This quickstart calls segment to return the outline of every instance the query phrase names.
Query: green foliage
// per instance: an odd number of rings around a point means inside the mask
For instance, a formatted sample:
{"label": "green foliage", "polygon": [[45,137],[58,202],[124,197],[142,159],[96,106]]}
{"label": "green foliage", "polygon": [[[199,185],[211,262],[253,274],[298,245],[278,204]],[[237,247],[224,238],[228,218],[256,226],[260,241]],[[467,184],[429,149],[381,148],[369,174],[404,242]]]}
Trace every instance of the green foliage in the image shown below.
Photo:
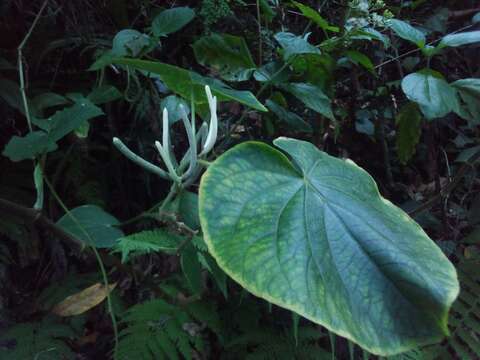
{"label": "green foliage", "polygon": [[152,23],[152,29],[155,36],[159,37],[166,36],[171,33],[178,31],[194,19],[195,13],[191,8],[185,7],[176,7],[162,11],[159,15],[158,14],[155,18]]}
{"label": "green foliage", "polygon": [[[198,353],[204,351],[205,345],[202,336],[202,328],[188,312],[168,303],[161,299],[155,299],[131,307],[121,318],[121,324],[126,327],[120,332],[120,341],[116,360],[137,358],[148,359],[191,359],[196,357]],[[195,313],[210,323],[215,317],[205,312],[205,306],[199,310],[198,306]]]}
{"label": "green foliage", "polygon": [[396,121],[398,132],[396,139],[396,144],[398,156],[400,161],[405,164],[409,161],[415,152],[415,148],[419,141],[421,133],[422,117],[415,103],[408,103],[402,108],[396,118]]}
{"label": "green foliage", "polygon": [[251,360],[258,359],[273,359],[277,360],[288,359],[305,359],[328,360],[332,359],[332,354],[326,351],[317,342],[326,336],[321,333],[320,329],[310,326],[302,326],[298,328],[297,339],[294,338],[291,333],[282,333],[275,329],[264,328],[256,330],[252,329],[246,334],[241,336],[226,344],[226,349],[230,352],[235,354],[234,359],[247,359]]}
{"label": "green foliage", "polygon": [[374,354],[390,355],[439,340],[447,334],[447,320],[449,308],[458,294],[459,288],[454,267],[421,228],[401,210],[380,196],[376,184],[368,174],[353,163],[328,156],[309,143],[281,137],[273,143],[292,157],[291,162],[281,152],[261,143],[244,143],[227,152],[211,165],[202,179],[200,190],[200,219],[209,250],[223,270],[249,291],[275,304],[291,310],[348,338]]}
{"label": "green foliage", "polygon": [[225,34],[211,34],[213,35],[202,37],[193,44],[194,51],[197,62],[205,66],[208,66],[218,71],[222,78],[228,81],[244,81],[250,78],[256,67],[244,38]]}
{"label": "green foliage", "polygon": [[111,248],[119,238],[123,237],[123,233],[117,226],[119,223],[117,219],[97,206],[93,205],[84,205],[73,209],[58,220],[57,225],[78,239],[82,240],[85,244],[101,248]]}
{"label": "green foliage", "polygon": [[0,335],[0,341],[2,345],[0,348],[0,357],[7,359],[36,359],[41,360],[74,359],[75,357],[73,352],[64,340],[68,340],[68,338],[72,338],[76,335],[70,327],[56,323],[48,319],[38,323],[20,323],[12,327]]}
{"label": "green foliage", "polygon": [[122,262],[126,262],[131,259],[137,256],[157,252],[174,253],[182,241],[181,237],[175,234],[169,233],[161,229],[157,229],[155,230],[147,230],[119,238],[114,248],[114,252],[121,252]]}

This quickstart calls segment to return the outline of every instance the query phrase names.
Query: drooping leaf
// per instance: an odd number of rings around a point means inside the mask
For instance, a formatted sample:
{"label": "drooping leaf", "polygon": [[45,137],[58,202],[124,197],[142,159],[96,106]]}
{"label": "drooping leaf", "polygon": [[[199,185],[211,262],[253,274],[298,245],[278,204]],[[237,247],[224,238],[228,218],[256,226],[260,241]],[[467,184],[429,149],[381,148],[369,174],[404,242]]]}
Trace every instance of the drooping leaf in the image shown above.
{"label": "drooping leaf", "polygon": [[387,26],[391,28],[397,35],[403,39],[411,42],[415,44],[422,49],[425,45],[426,41],[425,35],[419,30],[412,26],[408,23],[404,21],[396,19],[392,19],[388,21]]}
{"label": "drooping leaf", "polygon": [[293,95],[299,100],[303,102],[307,107],[321,114],[329,119],[333,120],[335,119],[331,108],[331,101],[324,93],[319,87],[312,84],[306,83],[289,83],[281,86],[283,89],[289,92]]}
{"label": "drooping leaf", "polygon": [[470,44],[480,42],[480,31],[473,31],[469,32],[465,32],[447,35],[443,37],[438,47],[456,47]]}
{"label": "drooping leaf", "polygon": [[101,303],[115,287],[117,283],[109,284],[107,288],[102,283],[97,283],[75,294],[69,296],[52,308],[52,312],[60,316],[66,317],[69,316],[79,315],[91,309]]}
{"label": "drooping leaf", "polygon": [[158,62],[122,58],[114,59],[115,63],[126,65],[151,73],[159,75],[169,89],[181,96],[189,102],[192,94],[197,104],[207,104],[204,86],[209,85],[213,94],[217,96],[219,101],[236,101],[260,111],[268,111],[255,97],[250,91],[235,90],[220,81],[204,77],[191,71],[176,66]]}
{"label": "drooping leaf", "polygon": [[62,218],[57,221],[57,225],[66,231],[87,244],[99,248],[110,248],[115,244],[117,240],[123,236],[123,232],[116,226],[120,223],[116,218],[106,212],[99,207],[94,205],[83,205],[70,210],[70,214],[65,214]]}
{"label": "drooping leaf", "polygon": [[429,120],[441,117],[453,111],[458,111],[459,105],[457,95],[455,91],[446,81],[440,73],[428,69],[424,69],[420,71],[406,76],[402,81],[401,86],[408,99],[419,104],[421,110],[425,116]]}
{"label": "drooping leaf", "polygon": [[420,139],[421,131],[422,117],[415,103],[408,103],[401,109],[396,119],[397,128],[396,143],[397,151],[399,159],[404,164],[408,162],[415,152],[415,149]]}
{"label": "drooping leaf", "polygon": [[319,27],[324,30],[327,30],[333,32],[339,32],[339,28],[338,27],[329,25],[328,21],[323,18],[317,11],[308,6],[298,2],[294,1],[292,1],[292,2],[302,13],[305,17],[311,20]]}
{"label": "drooping leaf", "polygon": [[289,60],[292,56],[302,54],[320,54],[320,50],[316,47],[312,45],[308,42],[309,33],[304,36],[297,36],[291,33],[287,32],[278,32],[274,37],[279,43],[283,50],[283,57],[285,61]]}
{"label": "drooping leaf", "polygon": [[31,100],[29,104],[33,115],[39,117],[43,117],[43,111],[48,108],[62,105],[66,105],[70,102],[64,96],[54,93],[50,92],[46,92],[36,96]]}
{"label": "drooping leaf", "polygon": [[195,12],[191,8],[187,7],[177,7],[169,9],[163,11],[158,15],[155,18],[152,23],[152,30],[155,36],[159,37],[168,35],[179,30],[189,23],[195,16]]}
{"label": "drooping leaf", "polygon": [[480,79],[474,78],[469,78],[467,79],[458,80],[450,84],[456,90],[464,104],[464,106],[460,106],[460,108],[457,114],[470,121],[474,125],[478,125],[480,122]]}
{"label": "drooping leaf", "polygon": [[202,37],[193,44],[194,53],[197,61],[202,65],[211,67],[218,71],[223,78],[228,81],[244,81],[249,79],[256,67],[244,38],[227,34],[213,34],[211,35]]}
{"label": "drooping leaf", "polygon": [[198,194],[187,191],[182,191],[179,197],[179,208],[178,208],[181,219],[188,227],[194,230],[200,229],[200,223],[198,213]]}
{"label": "drooping leaf", "polygon": [[111,85],[104,85],[94,89],[88,94],[87,99],[91,101],[94,104],[98,105],[103,104],[117,100],[122,98],[122,95],[119,90],[115,87]]}
{"label": "drooping leaf", "polygon": [[349,60],[351,61],[355,64],[363,66],[364,68],[373,73],[374,73],[374,66],[372,62],[369,57],[362,53],[358,51],[353,50],[349,50],[345,53]]}
{"label": "drooping leaf", "polygon": [[277,118],[289,126],[292,130],[297,131],[311,133],[312,129],[311,125],[305,121],[298,115],[294,113],[289,111],[274,101],[268,99],[266,102],[267,107],[275,114]]}
{"label": "drooping leaf", "polygon": [[213,163],[202,178],[200,188],[200,219],[208,249],[222,269],[250,292],[280,306],[291,310],[353,341],[374,354],[390,355],[439,340],[447,333],[447,321],[448,311],[459,290],[455,269],[442,252],[417,224],[400,209],[381,196],[374,181],[367,173],[352,162],[334,158],[320,151],[312,144],[292,139],[280,138],[273,143],[290,155],[291,161],[279,151],[265,144],[254,142],[243,143],[226,152]]}
{"label": "drooping leaf", "polygon": [[181,257],[181,264],[182,270],[184,274],[188,284],[193,293],[197,294],[201,293],[203,288],[202,279],[202,267],[198,257],[196,249],[192,246],[187,246],[185,250],[183,250]]}
{"label": "drooping leaf", "polygon": [[264,82],[281,83],[287,81],[289,77],[289,71],[287,67],[284,67],[282,62],[278,61],[273,61],[266,64],[255,70],[254,75],[255,80],[260,82]]}
{"label": "drooping leaf", "polygon": [[33,159],[43,153],[50,152],[57,149],[56,143],[50,142],[47,134],[42,131],[34,131],[23,137],[13,136],[5,147],[5,150],[1,153],[12,161],[16,162],[28,159]]}

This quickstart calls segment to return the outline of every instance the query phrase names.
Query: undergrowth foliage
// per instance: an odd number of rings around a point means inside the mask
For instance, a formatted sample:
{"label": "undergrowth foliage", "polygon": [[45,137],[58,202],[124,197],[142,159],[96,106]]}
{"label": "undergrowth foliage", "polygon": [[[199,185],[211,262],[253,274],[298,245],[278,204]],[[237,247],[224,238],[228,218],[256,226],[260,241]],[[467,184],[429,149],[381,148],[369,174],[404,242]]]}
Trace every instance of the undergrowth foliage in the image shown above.
{"label": "undergrowth foliage", "polygon": [[0,359],[377,359],[480,359],[480,186],[477,167],[480,156],[480,11],[477,2],[376,0],[314,1],[242,0],[61,2],[53,0],[5,1],[0,10],[0,100],[0,332]]}

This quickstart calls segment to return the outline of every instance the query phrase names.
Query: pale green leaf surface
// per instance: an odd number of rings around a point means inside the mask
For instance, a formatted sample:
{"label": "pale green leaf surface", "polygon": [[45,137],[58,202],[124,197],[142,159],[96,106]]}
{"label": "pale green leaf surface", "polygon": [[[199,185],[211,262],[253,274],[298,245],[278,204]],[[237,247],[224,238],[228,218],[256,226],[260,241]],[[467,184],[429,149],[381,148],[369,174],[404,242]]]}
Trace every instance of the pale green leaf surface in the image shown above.
{"label": "pale green leaf surface", "polygon": [[125,29],[118,32],[115,36],[112,42],[112,46],[111,55],[116,56],[137,56],[145,49],[150,45],[150,40],[149,36],[140,32],[136,30],[130,29]]}
{"label": "pale green leaf surface", "polygon": [[480,124],[480,79],[476,78],[468,78],[455,81],[450,85],[455,88],[460,97],[464,104],[458,111],[458,115],[470,121],[474,126]]}
{"label": "pale green leaf surface", "polygon": [[117,219],[103,210],[99,207],[94,205],[84,205],[70,210],[70,214],[65,214],[62,218],[57,221],[57,225],[78,239],[84,241],[87,245],[91,245],[100,248],[109,248],[113,246],[119,238],[123,237],[123,233],[119,228],[114,226],[119,224]]}
{"label": "pale green leaf surface", "polygon": [[211,165],[202,179],[200,189],[200,220],[209,251],[223,270],[252,293],[282,307],[292,310],[340,335],[352,340],[372,353],[383,355],[395,354],[425,344],[441,340],[447,332],[447,319],[448,311],[459,290],[455,268],[422,229],[400,209],[380,196],[376,184],[368,174],[352,162],[334,158],[320,151],[310,143],[281,137],[273,143],[292,156],[292,162],[279,151],[265,144],[254,142],[246,142],[226,152]]}
{"label": "pale green leaf surface", "polygon": [[458,111],[459,107],[458,98],[454,88],[449,85],[440,74],[431,70],[425,69],[418,72],[407,75],[402,81],[401,86],[408,99],[419,104],[420,108],[428,120],[442,117],[453,111]]}
{"label": "pale green leaf surface", "polygon": [[288,32],[278,32],[274,37],[278,42],[283,49],[283,58],[286,60],[290,59],[292,56],[302,54],[320,54],[320,50],[308,42],[309,33],[302,37],[293,34]]}
{"label": "pale green leaf surface", "polygon": [[409,41],[417,45],[418,47],[423,48],[425,45],[426,39],[424,33],[404,21],[396,19],[389,20],[387,25],[400,37],[405,40]]}
{"label": "pale green leaf surface", "polygon": [[443,37],[438,47],[456,47],[470,44],[480,42],[480,31],[472,31],[470,32],[463,32],[454,34],[450,34]]}
{"label": "pale green leaf surface", "polygon": [[152,24],[152,28],[154,35],[158,37],[167,35],[171,33],[175,32],[179,30],[189,23],[195,16],[195,12],[191,8],[187,7],[177,7],[165,10],[155,17]]}

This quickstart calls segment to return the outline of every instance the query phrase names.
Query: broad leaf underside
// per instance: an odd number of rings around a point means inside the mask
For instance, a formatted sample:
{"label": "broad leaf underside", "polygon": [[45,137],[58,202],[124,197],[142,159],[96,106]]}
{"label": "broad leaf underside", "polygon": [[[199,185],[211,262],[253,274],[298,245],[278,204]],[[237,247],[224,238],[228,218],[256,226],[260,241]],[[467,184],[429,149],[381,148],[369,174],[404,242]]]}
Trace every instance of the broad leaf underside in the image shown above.
{"label": "broad leaf underside", "polygon": [[400,209],[381,197],[374,181],[367,173],[352,162],[334,158],[320,151],[310,143],[280,137],[274,144],[290,155],[293,163],[279,151],[263,143],[249,142],[236,146],[214,162],[203,177],[200,189],[200,215],[202,227],[209,250],[223,270],[252,293],[282,307],[292,310],[340,335],[349,338],[371,352],[382,355],[395,354],[420,345],[439,341],[447,332],[447,313],[459,290],[455,268],[421,228]]}

